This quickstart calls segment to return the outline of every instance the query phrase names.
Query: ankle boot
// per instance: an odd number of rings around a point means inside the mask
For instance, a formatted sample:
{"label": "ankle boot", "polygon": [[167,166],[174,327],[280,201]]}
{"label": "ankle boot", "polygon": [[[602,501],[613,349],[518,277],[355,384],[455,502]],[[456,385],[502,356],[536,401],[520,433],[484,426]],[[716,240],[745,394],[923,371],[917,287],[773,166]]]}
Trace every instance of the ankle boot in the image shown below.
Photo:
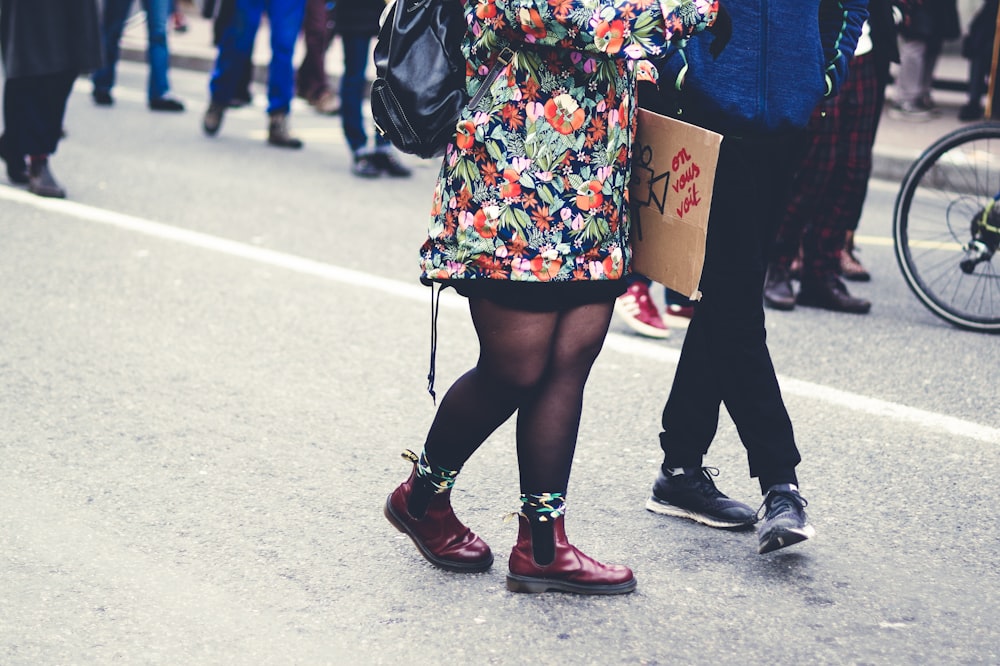
{"label": "ankle boot", "polygon": [[830,311],[858,314],[867,314],[871,308],[871,302],[865,299],[851,296],[842,280],[834,275],[821,276],[823,277],[804,278],[796,300],[799,305],[826,309]]}
{"label": "ankle boot", "polygon": [[269,128],[268,143],[280,147],[299,149],[303,146],[303,142],[299,139],[290,135],[288,124],[288,117],[287,113],[278,112],[270,115]]}
{"label": "ankle boot", "polygon": [[[507,576],[507,589],[513,592],[540,593],[548,591],[559,591],[583,594],[616,594],[629,593],[635,589],[637,583],[630,568],[620,565],[605,565],[586,555],[568,542],[564,526],[564,515],[541,524],[551,526],[551,537],[554,548],[554,556],[550,563],[542,564],[536,561],[531,522],[524,514],[518,514],[519,520],[518,538],[509,558],[509,572]],[[543,538],[550,537],[544,531],[536,531]]]}
{"label": "ankle boot", "polygon": [[796,300],[791,275],[787,269],[776,264],[771,264],[768,269],[763,295],[765,304],[771,308],[785,311],[794,309]]}
{"label": "ankle boot", "polygon": [[871,280],[871,275],[862,265],[855,254],[856,250],[854,243],[854,231],[848,231],[846,237],[845,246],[841,253],[840,258],[841,275],[846,280],[862,282],[866,282]]}
{"label": "ankle boot", "polygon": [[418,518],[411,514],[408,505],[416,484],[423,483],[416,475],[416,460],[409,478],[388,496],[384,509],[385,516],[398,530],[408,535],[424,557],[434,565],[447,570],[462,573],[484,572],[492,566],[494,558],[490,547],[457,519],[450,504],[451,489],[432,495],[422,516]]}
{"label": "ankle boot", "polygon": [[47,156],[32,156],[30,160],[28,190],[33,193],[39,196],[53,198],[66,198],[66,191],[56,182],[48,166],[48,161]]}

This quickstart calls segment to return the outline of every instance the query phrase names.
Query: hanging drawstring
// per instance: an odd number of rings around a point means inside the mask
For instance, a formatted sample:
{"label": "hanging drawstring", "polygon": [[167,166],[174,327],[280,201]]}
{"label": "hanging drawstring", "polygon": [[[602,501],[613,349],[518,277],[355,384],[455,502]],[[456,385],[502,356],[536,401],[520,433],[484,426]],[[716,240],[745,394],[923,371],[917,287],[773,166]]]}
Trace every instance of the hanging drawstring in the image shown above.
{"label": "hanging drawstring", "polygon": [[431,283],[431,334],[430,339],[431,343],[430,354],[427,391],[431,395],[433,403],[436,407],[436,394],[434,390],[434,386],[436,370],[437,325],[437,319],[439,311],[439,303],[441,291],[448,286],[440,283]]}

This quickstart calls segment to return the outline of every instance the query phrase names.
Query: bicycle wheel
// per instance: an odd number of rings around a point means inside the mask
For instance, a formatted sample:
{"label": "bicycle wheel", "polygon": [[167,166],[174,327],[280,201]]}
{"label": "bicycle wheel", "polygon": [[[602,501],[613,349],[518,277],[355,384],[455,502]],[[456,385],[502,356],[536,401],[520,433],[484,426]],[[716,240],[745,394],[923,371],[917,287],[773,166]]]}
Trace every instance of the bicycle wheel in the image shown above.
{"label": "bicycle wheel", "polygon": [[896,200],[893,223],[895,254],[905,280],[918,299],[937,316],[961,328],[992,332],[1000,331],[1000,257],[995,257],[1000,238],[1000,123],[986,122],[952,131],[927,148],[907,172]]}

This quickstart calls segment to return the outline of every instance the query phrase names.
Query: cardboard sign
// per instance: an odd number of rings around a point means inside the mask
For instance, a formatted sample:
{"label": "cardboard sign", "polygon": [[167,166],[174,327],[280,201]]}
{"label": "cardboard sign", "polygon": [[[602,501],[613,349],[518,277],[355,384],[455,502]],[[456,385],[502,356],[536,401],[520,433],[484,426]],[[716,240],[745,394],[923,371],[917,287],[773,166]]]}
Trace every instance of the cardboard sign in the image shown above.
{"label": "cardboard sign", "polygon": [[636,141],[633,150],[632,179],[630,183],[631,231],[634,270],[694,300],[700,300],[699,284],[704,262],[708,221],[722,135],[639,108]]}

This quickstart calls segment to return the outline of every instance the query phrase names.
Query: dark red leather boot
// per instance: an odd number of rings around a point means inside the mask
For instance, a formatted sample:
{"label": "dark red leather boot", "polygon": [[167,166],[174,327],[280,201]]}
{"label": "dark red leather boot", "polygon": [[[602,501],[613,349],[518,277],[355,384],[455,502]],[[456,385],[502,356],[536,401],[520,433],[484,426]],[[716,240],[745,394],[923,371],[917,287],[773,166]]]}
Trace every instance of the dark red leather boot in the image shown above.
{"label": "dark red leather boot", "polygon": [[636,580],[630,568],[620,565],[605,565],[588,556],[569,543],[565,533],[563,515],[551,521],[555,550],[555,557],[549,565],[539,565],[534,558],[532,544],[532,531],[529,521],[523,514],[519,514],[519,530],[517,542],[510,555],[507,588],[513,592],[540,593],[548,591],[559,591],[583,594],[620,594],[632,592],[636,586]]}
{"label": "dark red leather boot", "polygon": [[490,568],[494,560],[490,547],[457,519],[450,504],[451,489],[432,496],[423,517],[418,519],[409,513],[407,506],[416,478],[416,463],[410,477],[388,496],[384,509],[385,516],[396,528],[409,536],[423,556],[434,565],[447,570],[462,573],[482,572]]}

